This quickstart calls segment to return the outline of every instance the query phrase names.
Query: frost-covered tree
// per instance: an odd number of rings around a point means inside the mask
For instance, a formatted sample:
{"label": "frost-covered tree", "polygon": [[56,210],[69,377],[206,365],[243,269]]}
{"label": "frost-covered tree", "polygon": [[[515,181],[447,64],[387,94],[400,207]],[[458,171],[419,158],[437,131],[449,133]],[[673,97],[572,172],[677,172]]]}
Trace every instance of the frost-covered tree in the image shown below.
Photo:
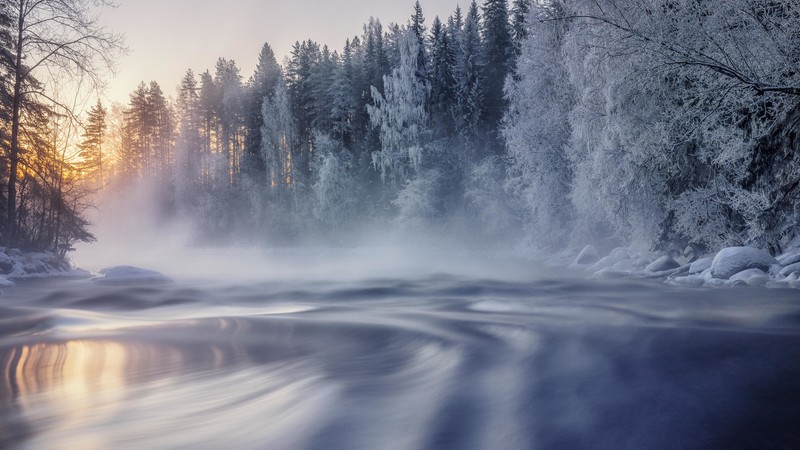
{"label": "frost-covered tree", "polygon": [[531,13],[536,25],[520,47],[519,76],[510,82],[507,90],[510,106],[502,132],[507,144],[510,163],[507,186],[516,204],[516,210],[522,217],[527,229],[527,237],[532,243],[541,247],[563,245],[572,227],[574,212],[569,193],[573,183],[573,166],[567,154],[571,135],[570,114],[575,105],[575,95],[564,60],[563,46],[567,30],[565,22],[550,21],[558,12],[558,5],[554,3],[549,5],[535,5]]}
{"label": "frost-covered tree", "polygon": [[322,133],[316,133],[315,138],[315,145],[316,151],[314,169],[315,177],[312,187],[314,195],[313,215],[323,225],[330,228],[337,229],[346,223],[352,216],[357,200],[358,187],[352,175],[352,159],[341,143]]}
{"label": "frost-covered tree", "polygon": [[426,100],[428,96],[428,85],[420,81],[416,74],[418,69],[418,46],[416,37],[410,31],[400,39],[400,66],[394,69],[391,75],[384,78],[384,87],[385,91],[383,95],[373,87],[372,94],[376,104],[367,106],[372,125],[380,130],[381,149],[373,153],[372,162],[375,169],[380,171],[382,180],[390,180],[393,185],[408,179],[420,168],[423,156],[423,150],[428,134],[428,113],[426,109]]}
{"label": "frost-covered tree", "polygon": [[292,144],[295,138],[292,117],[287,89],[283,82],[279,81],[276,85],[273,93],[264,97],[262,105],[262,113],[263,121],[261,129],[261,154],[264,161],[270,187],[279,194],[291,185],[294,175],[294,168],[292,156]]}

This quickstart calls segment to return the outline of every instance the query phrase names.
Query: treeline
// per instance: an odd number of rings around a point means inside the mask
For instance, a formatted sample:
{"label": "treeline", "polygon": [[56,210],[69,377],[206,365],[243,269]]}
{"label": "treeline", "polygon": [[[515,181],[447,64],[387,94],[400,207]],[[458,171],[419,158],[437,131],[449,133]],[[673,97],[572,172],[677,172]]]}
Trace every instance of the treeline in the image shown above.
{"label": "treeline", "polygon": [[83,181],[85,169],[96,162],[78,156],[87,148],[98,145],[87,141],[77,149],[75,144],[81,142],[82,127],[76,113],[78,106],[74,100],[82,88],[97,87],[102,69],[110,65],[122,46],[120,37],[103,31],[89,12],[89,4],[105,4],[84,0],[3,0],[0,4],[0,180],[0,245],[33,250],[49,250],[64,255],[76,241],[91,241],[93,237],[82,214],[90,205],[89,191]]}
{"label": "treeline", "polygon": [[[282,67],[268,44],[263,46],[255,72],[245,79],[234,61],[220,58],[213,70],[198,75],[189,70],[181,81],[175,100],[170,101],[157,83],[141,84],[131,95],[129,104],[109,116],[110,140],[116,142],[113,185],[124,187],[136,182],[154,187],[163,210],[186,215],[202,225],[203,232],[215,236],[288,237],[315,230],[341,229],[364,220],[396,219],[414,225],[445,220],[468,211],[487,212],[487,202],[502,190],[504,145],[499,130],[506,107],[503,88],[507,76],[513,73],[518,50],[525,33],[528,1],[487,0],[481,7],[474,1],[465,12],[458,7],[450,17],[427,20],[418,2],[407,24],[385,26],[377,19],[370,19],[359,35],[347,40],[340,51],[309,40],[296,43]],[[475,171],[484,161],[493,167]],[[491,195],[481,195],[484,189],[495,189]]]}
{"label": "treeline", "polygon": [[624,242],[680,249],[688,244],[707,249],[746,244],[778,251],[800,232],[800,46],[800,3],[792,0],[553,0],[535,5],[530,14],[531,35],[522,45],[517,78],[507,85],[511,106],[504,131],[511,160],[508,185],[529,228],[529,235],[540,244],[556,245],[579,236],[604,236]]}
{"label": "treeline", "polygon": [[[66,251],[74,241],[91,239],[81,215],[87,186],[103,190],[107,199],[122,199],[125,193],[147,191],[164,218],[185,217],[198,225],[203,237],[256,239],[283,243],[293,237],[357,233],[363,223],[375,230],[442,228],[453,234],[520,237],[513,232],[522,224],[526,241],[535,248],[556,248],[584,242],[638,244],[664,249],[707,248],[749,243],[777,252],[800,232],[800,165],[797,158],[800,121],[800,8],[794,0],[550,0],[542,2],[491,0],[427,21],[418,2],[406,24],[384,24],[373,18],[339,50],[311,41],[297,42],[283,65],[265,44],[254,73],[245,79],[235,62],[221,58],[212,70],[184,75],[173,99],[157,83],[141,84],[131,95],[129,105],[94,106],[78,131],[73,113],[34,76],[47,73],[89,75],[119,44],[79,14],[73,32],[94,37],[88,41],[65,38],[59,5],[84,5],[71,11],[86,11],[84,0],[27,2],[0,2],[0,143],[3,149],[3,243]],[[52,47],[18,46],[19,11],[48,4],[22,32],[51,40]],[[122,208],[124,214],[144,213]]]}

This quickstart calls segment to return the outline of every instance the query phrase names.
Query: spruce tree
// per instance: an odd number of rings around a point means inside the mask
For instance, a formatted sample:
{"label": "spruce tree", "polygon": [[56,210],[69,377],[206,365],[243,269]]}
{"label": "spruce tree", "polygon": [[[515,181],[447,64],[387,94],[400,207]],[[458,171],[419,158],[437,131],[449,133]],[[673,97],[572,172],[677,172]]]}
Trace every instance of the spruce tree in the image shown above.
{"label": "spruce tree", "polygon": [[506,0],[486,0],[483,9],[484,14],[482,30],[483,44],[482,51],[484,64],[483,69],[485,104],[485,119],[491,133],[496,132],[506,108],[506,102],[504,98],[504,84],[510,69],[510,63],[514,50],[509,23],[509,17]]}
{"label": "spruce tree", "polygon": [[461,40],[460,56],[456,66],[457,96],[456,107],[457,111],[456,116],[458,130],[461,136],[468,138],[474,138],[481,126],[484,101],[484,92],[482,75],[483,69],[483,62],[481,52],[482,45],[479,28],[479,13],[477,3],[473,0],[465,20]]}
{"label": "spruce tree", "polygon": [[103,153],[107,126],[106,120],[107,112],[103,106],[99,99],[96,104],[89,111],[86,124],[84,128],[83,138],[79,146],[79,155],[82,160],[81,167],[87,179],[91,180],[91,183],[98,188],[102,188],[105,182],[104,165],[104,157]]}
{"label": "spruce tree", "polygon": [[418,0],[417,0],[414,8],[414,12],[409,22],[409,28],[417,40],[417,77],[423,82],[427,80],[428,76],[428,61],[426,53],[426,47],[425,38],[427,29],[424,24],[425,20],[421,6]]}
{"label": "spruce tree", "polygon": [[431,73],[430,80],[431,84],[430,107],[434,130],[441,135],[446,136],[452,131],[453,125],[452,105],[455,101],[455,79],[454,75],[455,55],[451,49],[451,40],[437,15],[432,25],[431,32]]}
{"label": "spruce tree", "polygon": [[244,102],[244,118],[246,129],[244,156],[246,168],[251,175],[264,171],[264,163],[261,157],[261,126],[263,122],[262,111],[262,106],[264,99],[273,95],[277,85],[281,80],[281,71],[271,46],[265,42],[259,55],[257,66],[247,85]]}

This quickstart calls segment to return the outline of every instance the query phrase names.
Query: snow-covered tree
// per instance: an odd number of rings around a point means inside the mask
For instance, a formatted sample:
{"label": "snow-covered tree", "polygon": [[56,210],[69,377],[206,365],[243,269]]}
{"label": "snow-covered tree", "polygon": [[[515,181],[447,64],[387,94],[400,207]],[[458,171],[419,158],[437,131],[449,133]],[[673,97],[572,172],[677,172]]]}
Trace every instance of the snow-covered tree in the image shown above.
{"label": "snow-covered tree", "polygon": [[315,199],[313,211],[314,216],[322,225],[336,229],[342,226],[351,216],[357,201],[357,192],[358,188],[352,175],[352,161],[349,155],[340,143],[328,136],[318,132],[315,136],[316,159],[314,164],[315,178],[312,188]]}
{"label": "snow-covered tree", "polygon": [[261,153],[267,173],[270,187],[274,189],[279,193],[287,188],[293,181],[295,168],[293,162],[291,148],[295,137],[291,112],[287,89],[284,82],[280,81],[276,84],[273,94],[265,97],[262,104],[262,113],[263,121],[261,129],[262,140],[261,145]]}
{"label": "snow-covered tree", "polygon": [[429,133],[426,103],[429,87],[416,76],[418,68],[418,46],[416,36],[409,32],[400,39],[400,66],[394,69],[391,75],[384,78],[384,95],[373,87],[372,94],[376,104],[367,108],[373,126],[380,130],[381,149],[373,153],[372,158],[375,169],[380,171],[382,180],[390,180],[392,184],[409,179],[421,166],[425,142]]}
{"label": "snow-covered tree", "polygon": [[527,228],[527,238],[538,247],[564,245],[572,226],[574,214],[570,199],[570,191],[573,181],[573,166],[567,154],[571,133],[570,114],[575,104],[575,96],[564,61],[563,47],[566,31],[566,23],[549,20],[557,13],[557,5],[535,5],[531,14],[536,24],[520,49],[518,78],[511,81],[507,89],[510,103],[503,132],[507,144],[510,163],[507,187]]}

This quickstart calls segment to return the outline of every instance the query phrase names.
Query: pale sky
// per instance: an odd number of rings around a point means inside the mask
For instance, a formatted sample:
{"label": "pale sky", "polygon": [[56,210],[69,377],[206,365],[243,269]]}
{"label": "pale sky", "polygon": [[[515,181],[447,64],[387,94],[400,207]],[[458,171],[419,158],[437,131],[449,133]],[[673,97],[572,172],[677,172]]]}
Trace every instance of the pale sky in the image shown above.
{"label": "pale sky", "polygon": [[[167,95],[174,95],[176,88],[188,68],[199,74],[207,69],[213,71],[217,58],[222,57],[235,60],[246,80],[254,70],[260,50],[264,42],[269,42],[280,63],[289,52],[294,41],[310,39],[340,52],[346,39],[361,34],[362,26],[372,16],[379,18],[385,27],[392,22],[406,24],[413,11],[414,0],[354,0],[332,1],[308,0],[117,0],[118,8],[102,8],[100,22],[111,31],[124,34],[130,53],[122,57],[118,65],[116,77],[110,79],[106,96],[109,100],[127,103],[129,94],[142,81],[157,81]],[[443,20],[453,12],[459,3],[464,10],[469,6],[469,0],[421,0],[428,29],[437,14]]]}

